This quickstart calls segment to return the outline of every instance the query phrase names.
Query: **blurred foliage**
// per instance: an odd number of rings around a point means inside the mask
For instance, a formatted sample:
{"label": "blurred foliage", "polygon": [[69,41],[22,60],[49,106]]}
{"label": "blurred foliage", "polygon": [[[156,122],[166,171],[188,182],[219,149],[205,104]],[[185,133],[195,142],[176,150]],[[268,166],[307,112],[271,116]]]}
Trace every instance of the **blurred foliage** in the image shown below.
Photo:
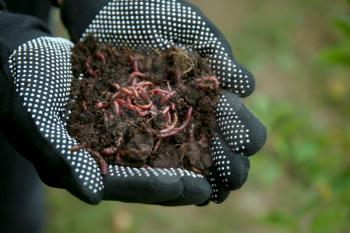
{"label": "blurred foliage", "polygon": [[322,63],[327,66],[337,67],[331,71],[329,78],[326,81],[326,92],[328,95],[328,102],[332,105],[339,108],[343,114],[350,115],[350,92],[348,91],[350,87],[349,76],[348,70],[350,66],[350,14],[349,14],[336,17],[333,21],[333,26],[335,30],[336,34],[336,39],[329,48],[323,50],[320,55],[319,60]]}
{"label": "blurred foliage", "polygon": [[[346,232],[350,227],[348,220],[350,216],[350,159],[347,155],[350,148],[350,132],[332,125],[319,127],[323,124],[310,113],[286,102],[272,101],[260,97],[253,108],[258,112],[261,119],[270,128],[269,141],[267,148],[258,159],[265,160],[256,170],[270,171],[261,175],[259,183],[272,187],[282,178],[302,194],[299,200],[293,200],[291,209],[278,207],[269,211],[263,218],[264,222],[278,227],[285,232]],[[289,195],[281,190],[280,195]],[[272,115],[270,109],[274,109]]]}
{"label": "blurred foliage", "polygon": [[331,64],[339,64],[347,66],[350,66],[350,15],[347,16],[339,17],[335,20],[334,21],[334,27],[336,27],[341,34],[341,40],[337,41],[336,45],[335,45],[324,51],[321,55],[321,60],[324,60]]}
{"label": "blurred foliage", "polygon": [[[212,204],[205,208],[192,207],[170,208],[119,203],[105,202],[97,206],[86,205],[64,191],[49,188],[47,203],[48,207],[47,232],[52,233],[77,232],[91,233],[118,232],[184,232],[227,233],[231,232],[262,233],[280,232],[293,233],[346,233],[350,232],[350,103],[350,10],[349,1],[303,0],[288,1],[270,0],[263,1],[257,0],[221,0],[215,1],[191,0],[197,5],[217,24],[231,44],[237,59],[244,64],[257,76],[257,91],[246,101],[249,107],[266,126],[268,130],[268,140],[266,145],[258,155],[251,158],[251,167],[249,179],[242,189],[231,194],[224,204],[218,205]],[[55,34],[66,35],[61,25],[55,25]],[[53,22],[58,23],[57,16]]]}

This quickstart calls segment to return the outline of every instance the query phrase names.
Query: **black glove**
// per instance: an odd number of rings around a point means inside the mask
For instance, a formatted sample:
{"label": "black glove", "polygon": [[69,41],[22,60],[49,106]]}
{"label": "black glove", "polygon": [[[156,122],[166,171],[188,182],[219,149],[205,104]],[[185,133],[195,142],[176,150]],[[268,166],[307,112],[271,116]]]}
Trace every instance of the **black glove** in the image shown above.
{"label": "black glove", "polygon": [[65,188],[80,199],[90,203],[99,203],[102,199],[165,205],[176,205],[199,204],[204,202],[210,197],[212,190],[208,182],[201,176],[181,169],[131,168],[109,165],[107,176],[101,176],[100,170],[95,160],[84,149],[77,152],[71,152],[70,148],[79,143],[69,136],[65,128],[67,117],[66,105],[69,99],[72,76],[71,61],[71,51],[72,43],[64,39],[51,37],[44,24],[31,17],[0,12],[0,51],[2,64],[0,75],[0,123],[5,135],[17,150],[32,162],[35,166],[41,179],[47,184],[54,187]]}
{"label": "black glove", "polygon": [[89,0],[64,0],[62,7],[62,18],[68,30],[73,41],[77,41],[91,34],[103,42],[108,42],[118,45],[126,45],[132,48],[143,48],[147,49],[156,48],[164,49],[174,46],[182,47],[188,50],[196,50],[202,56],[207,58],[211,67],[219,79],[222,91],[216,115],[217,115],[218,128],[216,136],[212,141],[212,153],[214,164],[208,179],[213,188],[212,201],[221,202],[226,198],[230,191],[239,188],[245,181],[248,175],[249,163],[248,157],[258,151],[266,141],[266,131],[263,125],[247,110],[238,96],[245,97],[252,93],[255,85],[254,78],[247,70],[235,61],[230,46],[219,31],[196,7],[182,0],[103,0],[99,1]]}

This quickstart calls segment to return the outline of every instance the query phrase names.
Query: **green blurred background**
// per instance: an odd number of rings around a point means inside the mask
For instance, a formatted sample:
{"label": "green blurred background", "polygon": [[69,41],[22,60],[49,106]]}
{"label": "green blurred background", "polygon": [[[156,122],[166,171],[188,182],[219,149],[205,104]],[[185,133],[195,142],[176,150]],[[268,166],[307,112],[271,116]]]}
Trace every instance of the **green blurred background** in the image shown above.
{"label": "green blurred background", "polygon": [[[257,83],[256,93],[246,99],[246,103],[268,128],[268,140],[264,149],[251,159],[251,168],[248,180],[242,189],[232,193],[224,203],[219,205],[211,204],[207,207],[188,207],[170,208],[111,202],[105,202],[97,206],[90,206],[81,202],[65,191],[47,188],[47,232],[52,233],[74,232],[78,233],[137,232],[197,232],[214,233],[244,232],[248,233],[281,232],[345,233],[350,232],[350,120],[350,2],[345,0],[328,1],[324,0],[214,0],[192,0],[196,5],[221,29],[231,44],[236,58],[255,74]],[[55,9],[52,13],[52,21],[56,35],[65,36],[67,35],[59,21],[58,13]]]}

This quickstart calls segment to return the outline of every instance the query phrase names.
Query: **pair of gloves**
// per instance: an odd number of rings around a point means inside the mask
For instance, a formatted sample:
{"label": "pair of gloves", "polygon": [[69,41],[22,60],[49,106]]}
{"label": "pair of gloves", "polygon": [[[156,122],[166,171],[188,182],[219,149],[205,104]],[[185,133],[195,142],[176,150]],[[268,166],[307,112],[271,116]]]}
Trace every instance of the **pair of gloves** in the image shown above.
{"label": "pair of gloves", "polygon": [[247,178],[249,167],[249,156],[257,152],[265,143],[266,129],[246,108],[240,99],[251,94],[255,87],[254,77],[234,59],[230,46],[216,27],[195,7],[186,1],[180,0],[65,0],[61,6],[61,16],[73,42],[84,39],[87,35],[93,35],[101,41],[121,45],[127,45],[132,48],[161,49],[177,46],[195,50],[202,56],[207,58],[211,67],[219,79],[221,88],[220,98],[216,111],[217,129],[211,143],[211,154],[214,162],[208,178],[182,169],[136,168],[108,165],[108,175],[102,177],[96,161],[85,151],[71,152],[70,148],[79,143],[67,133],[65,128],[68,115],[66,108],[69,98],[72,78],[71,57],[72,42],[61,38],[53,37],[42,22],[32,17],[8,13],[4,10],[0,11],[0,50],[2,65],[0,73],[0,123],[6,137],[17,150],[33,163],[42,181],[53,187],[64,188],[83,201],[94,204],[106,200],[174,206],[195,204],[204,205],[211,201],[219,203],[225,200],[231,191],[240,188]]}

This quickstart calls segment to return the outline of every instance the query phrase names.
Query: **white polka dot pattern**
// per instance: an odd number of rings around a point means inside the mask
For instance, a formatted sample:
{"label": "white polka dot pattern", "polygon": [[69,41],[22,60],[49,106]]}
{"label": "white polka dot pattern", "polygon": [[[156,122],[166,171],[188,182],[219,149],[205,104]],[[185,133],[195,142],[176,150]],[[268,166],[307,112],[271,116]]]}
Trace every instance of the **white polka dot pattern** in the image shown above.
{"label": "white polka dot pattern", "polygon": [[195,178],[203,178],[203,176],[199,174],[196,174],[190,171],[185,170],[178,168],[171,168],[167,169],[159,168],[150,168],[152,167],[144,168],[137,168],[118,166],[114,166],[110,165],[108,171],[109,169],[109,175],[111,176],[122,177],[124,178],[130,176],[149,177],[168,176],[173,177],[171,176],[183,177],[185,176]]}
{"label": "white polka dot pattern", "polygon": [[[102,191],[104,187],[103,180],[96,162],[84,149],[77,152],[71,152],[70,148],[78,143],[75,139],[71,138],[65,128],[67,117],[66,105],[69,99],[71,81],[73,76],[71,69],[71,51],[72,43],[66,40],[62,39],[46,37],[41,37],[28,42],[20,46],[11,56],[9,60],[11,73],[14,79],[17,94],[23,98],[23,104],[44,137],[53,144],[59,154],[71,167],[74,174],[84,188],[95,194]],[[134,168],[109,165],[108,176],[124,178],[136,176],[146,178],[153,179],[160,176],[168,176],[189,177],[203,179],[203,176],[186,170],[179,169],[141,168]]]}
{"label": "white polka dot pattern", "polygon": [[246,145],[250,143],[250,130],[246,127],[245,122],[246,119],[242,119],[236,112],[241,106],[234,106],[226,99],[225,95],[221,95],[217,108],[216,115],[217,121],[223,137],[234,152],[239,153],[243,155],[246,148]]}
{"label": "white polka dot pattern", "polygon": [[216,134],[211,142],[211,147],[213,159],[213,163],[208,180],[212,187],[213,191],[211,196],[211,200],[215,202],[222,202],[228,195],[229,191],[239,189],[243,184],[247,178],[249,167],[249,163],[248,158],[244,155],[239,155],[228,148],[228,145]]}
{"label": "white polka dot pattern", "polygon": [[64,160],[71,165],[72,169],[85,188],[94,193],[100,192],[103,188],[102,178],[96,162],[88,153],[82,150],[78,152],[72,152],[68,149],[79,143],[68,135],[64,125],[67,119],[63,118],[66,114],[66,105],[69,99],[70,85],[72,79],[71,64],[71,51],[72,43],[67,40],[47,37],[42,37],[28,42],[20,46],[11,56],[9,60],[11,72],[15,83],[16,91],[23,100],[23,105],[31,115],[32,118],[44,137],[53,144]]}
{"label": "white polka dot pattern", "polygon": [[230,51],[228,43],[218,33],[199,11],[190,6],[189,4],[174,0],[111,0],[99,13],[85,31],[83,38],[90,34],[98,38],[104,42],[110,42],[116,45],[127,45],[132,48],[146,48],[144,49],[156,48],[165,49],[173,46],[177,46],[197,50],[203,57],[207,57],[210,65],[213,70],[218,77],[222,86],[241,96],[247,96],[253,91],[255,86],[254,79],[251,74],[235,62]]}
{"label": "white polka dot pattern", "polygon": [[[214,165],[218,174],[217,174],[221,182],[225,184],[228,189],[228,179],[231,175],[231,173],[230,168],[231,170],[230,162],[231,162],[227,154],[223,149],[223,148],[221,144],[222,143],[218,137],[219,136],[215,136],[212,140],[212,154]],[[215,189],[214,192],[215,194]]]}
{"label": "white polka dot pattern", "polygon": [[218,185],[220,181],[217,181],[217,177],[214,175],[212,171],[211,171],[209,175],[209,179],[208,179],[211,185],[213,191],[211,195],[210,199],[214,201],[218,200],[219,194],[221,190],[219,189]]}

